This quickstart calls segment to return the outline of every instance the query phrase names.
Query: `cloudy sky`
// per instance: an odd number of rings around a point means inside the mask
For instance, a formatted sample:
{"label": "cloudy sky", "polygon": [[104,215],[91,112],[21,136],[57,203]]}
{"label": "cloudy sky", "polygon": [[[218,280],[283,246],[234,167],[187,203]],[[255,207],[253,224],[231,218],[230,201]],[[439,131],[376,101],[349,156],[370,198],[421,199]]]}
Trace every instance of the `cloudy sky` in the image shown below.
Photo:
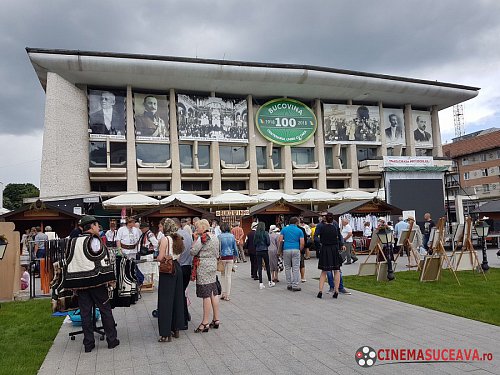
{"label": "cloudy sky", "polygon": [[[500,0],[457,1],[453,0],[395,0],[311,1],[286,0],[248,1],[214,0],[209,1],[169,0],[117,1],[3,0],[0,18],[0,83],[0,181],[5,184],[30,182],[39,185],[45,95],[26,54],[25,47],[57,49],[71,49],[269,62],[305,64],[433,80],[480,87],[479,97],[464,103],[466,133],[500,125]],[[439,112],[443,143],[454,136],[452,109]]]}

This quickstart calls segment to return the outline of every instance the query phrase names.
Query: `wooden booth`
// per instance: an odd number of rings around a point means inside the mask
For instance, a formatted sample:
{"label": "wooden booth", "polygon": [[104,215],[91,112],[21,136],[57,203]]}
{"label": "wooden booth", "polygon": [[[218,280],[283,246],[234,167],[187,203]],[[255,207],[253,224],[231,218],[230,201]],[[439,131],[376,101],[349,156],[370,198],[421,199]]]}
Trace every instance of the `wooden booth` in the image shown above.
{"label": "wooden booth", "polygon": [[203,209],[186,204],[176,199],[172,201],[136,215],[134,216],[142,221],[146,221],[150,224],[150,228],[156,228],[162,218],[171,218],[176,217],[180,219],[190,217],[188,218],[198,217],[201,219],[206,219],[210,221],[215,219],[215,215],[212,213]]}
{"label": "wooden booth", "polygon": [[0,216],[0,221],[4,221],[13,222],[17,231],[24,233],[26,229],[39,226],[44,230],[47,225],[51,226],[53,231],[61,238],[68,236],[72,229],[74,229],[81,216],[61,209],[50,202],[44,202],[37,200],[36,202],[24,205],[23,207]]}
{"label": "wooden booth", "polygon": [[249,215],[242,218],[242,227],[246,234],[251,230],[251,224],[256,217],[261,222],[266,222],[266,229],[269,229],[270,225],[275,225],[283,227],[287,224],[289,219],[294,216],[301,216],[305,218],[318,218],[319,214],[315,212],[293,204],[283,199],[273,202],[267,202],[256,205],[249,209]]}
{"label": "wooden booth", "polygon": [[20,267],[20,259],[19,255],[20,249],[20,235],[18,231],[15,231],[15,225],[11,222],[0,222],[0,235],[7,245],[5,249],[4,257],[0,261],[0,301],[5,300],[11,300],[14,298],[14,294],[20,290],[20,278],[22,273]]}
{"label": "wooden booth", "polygon": [[355,242],[356,251],[361,252],[367,252],[370,244],[370,238],[363,237],[364,222],[370,222],[372,231],[375,228],[378,218],[383,217],[386,221],[390,220],[391,216],[402,215],[402,210],[377,198],[374,198],[369,200],[364,200],[345,202],[337,205],[328,209],[328,212],[333,213],[334,217],[339,223],[341,218],[346,217],[350,219],[350,224],[353,230],[353,235]]}

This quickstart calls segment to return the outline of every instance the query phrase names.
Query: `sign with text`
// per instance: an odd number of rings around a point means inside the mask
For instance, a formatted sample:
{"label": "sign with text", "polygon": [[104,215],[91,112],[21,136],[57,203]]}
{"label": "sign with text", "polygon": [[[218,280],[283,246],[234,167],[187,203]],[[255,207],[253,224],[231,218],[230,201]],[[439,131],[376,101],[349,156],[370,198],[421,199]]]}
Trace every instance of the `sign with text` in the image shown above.
{"label": "sign with text", "polygon": [[384,167],[430,167],[434,166],[434,162],[432,157],[407,157],[403,156],[399,157],[392,156],[388,156],[383,158],[384,162]]}
{"label": "sign with text", "polygon": [[317,125],[317,119],[312,110],[302,102],[292,99],[283,98],[272,100],[261,106],[256,115],[256,124],[257,128],[264,138],[274,143],[282,145],[297,145],[305,142],[314,135]]}
{"label": "sign with text", "polygon": [[220,210],[215,212],[217,217],[224,216],[246,216],[250,214],[249,210]]}

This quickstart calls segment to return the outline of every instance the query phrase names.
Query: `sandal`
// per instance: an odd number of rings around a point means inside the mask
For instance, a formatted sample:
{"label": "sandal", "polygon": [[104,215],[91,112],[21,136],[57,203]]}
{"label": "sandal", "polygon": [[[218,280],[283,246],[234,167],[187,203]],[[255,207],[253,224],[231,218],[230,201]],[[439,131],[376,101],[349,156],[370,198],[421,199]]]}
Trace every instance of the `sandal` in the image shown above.
{"label": "sandal", "polygon": [[174,330],[176,331],[172,331],[172,335],[174,338],[178,338],[180,337],[179,332],[179,330]]}
{"label": "sandal", "polygon": [[214,320],[210,323],[209,327],[210,325],[210,328],[218,329],[220,324],[220,321],[218,320]]}
{"label": "sandal", "polygon": [[205,332],[207,332],[209,331],[209,326],[208,322],[207,324],[200,323],[199,327],[193,331],[196,333]]}
{"label": "sandal", "polygon": [[159,342],[170,342],[172,341],[172,337],[170,336],[161,336],[158,341]]}

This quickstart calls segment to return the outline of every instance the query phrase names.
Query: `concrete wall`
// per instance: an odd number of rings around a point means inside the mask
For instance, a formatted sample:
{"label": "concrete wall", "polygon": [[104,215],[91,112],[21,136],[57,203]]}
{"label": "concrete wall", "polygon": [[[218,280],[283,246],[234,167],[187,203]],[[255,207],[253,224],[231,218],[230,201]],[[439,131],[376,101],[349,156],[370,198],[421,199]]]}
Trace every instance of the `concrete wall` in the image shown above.
{"label": "concrete wall", "polygon": [[73,195],[90,192],[90,183],[88,174],[89,158],[88,114],[86,93],[54,73],[49,72],[47,78],[47,84],[44,129],[40,184],[40,197]]}

